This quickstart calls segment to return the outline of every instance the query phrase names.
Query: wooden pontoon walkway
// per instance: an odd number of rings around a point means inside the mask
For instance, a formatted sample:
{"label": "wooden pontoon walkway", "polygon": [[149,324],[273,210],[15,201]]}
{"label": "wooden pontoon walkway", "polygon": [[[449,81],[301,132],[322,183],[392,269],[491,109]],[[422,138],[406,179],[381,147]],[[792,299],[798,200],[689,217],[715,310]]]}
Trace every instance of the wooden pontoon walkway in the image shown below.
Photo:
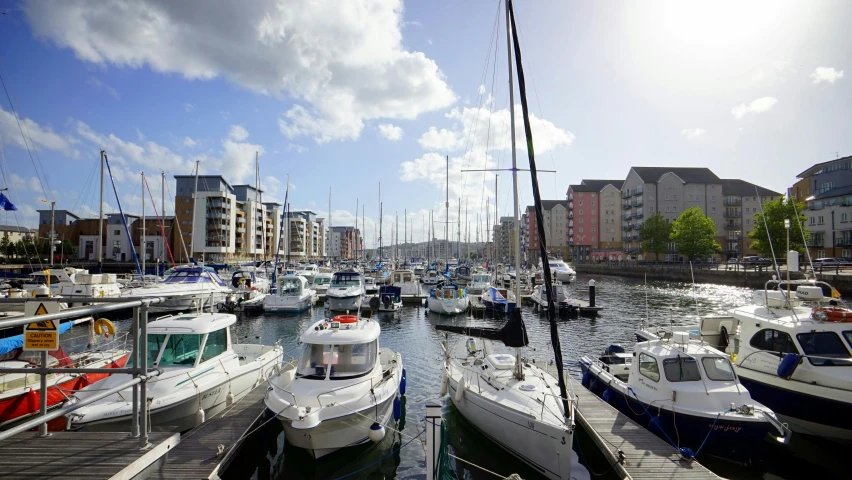
{"label": "wooden pontoon walkway", "polygon": [[[565,377],[569,393],[573,391],[578,397],[578,407],[576,411],[576,420],[588,433],[621,478],[638,480],[653,479],[677,479],[696,480],[711,479],[716,480],[720,478],[696,461],[690,462],[682,461],[673,447],[608,404],[580,384],[581,383],[566,373]],[[547,368],[555,376],[557,371],[554,365]],[[623,452],[623,460],[620,459],[619,451]]]}
{"label": "wooden pontoon walkway", "polygon": [[127,432],[104,433],[100,432],[55,432],[44,438],[37,437],[34,432],[25,432],[0,442],[0,478],[7,479],[106,479],[127,480],[135,478],[144,478],[164,460],[169,452],[180,442],[180,435],[176,433],[150,433],[149,438],[150,448],[143,450],[139,448],[139,439],[130,437]]}
{"label": "wooden pontoon walkway", "polygon": [[[169,453],[168,462],[149,478],[164,479],[191,479],[218,478],[239,450],[240,445],[236,444],[244,434],[254,427],[263,413],[265,406],[263,401],[268,385],[265,381],[256,387],[238,402],[214,417],[209,419],[203,424],[185,433],[181,438],[180,444]],[[224,446],[224,451],[219,453],[219,445]]]}

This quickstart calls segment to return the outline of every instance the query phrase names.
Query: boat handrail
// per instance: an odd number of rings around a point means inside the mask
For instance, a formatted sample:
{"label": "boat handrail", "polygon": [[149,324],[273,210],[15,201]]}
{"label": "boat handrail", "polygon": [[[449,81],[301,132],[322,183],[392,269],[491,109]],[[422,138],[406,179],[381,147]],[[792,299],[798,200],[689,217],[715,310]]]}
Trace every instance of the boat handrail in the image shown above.
{"label": "boat handrail", "polygon": [[[334,392],[355,386],[360,385],[368,381],[372,383],[375,378],[371,377],[366,379],[352,384],[339,387],[323,392],[317,395],[317,402],[321,408],[326,406],[320,401],[320,396],[330,394]],[[372,390],[381,385],[386,381],[393,377],[393,373],[392,375],[383,376],[381,380],[376,384],[371,386],[371,390]],[[394,358],[396,359],[398,354],[395,353]],[[379,364],[380,369],[382,364]]]}

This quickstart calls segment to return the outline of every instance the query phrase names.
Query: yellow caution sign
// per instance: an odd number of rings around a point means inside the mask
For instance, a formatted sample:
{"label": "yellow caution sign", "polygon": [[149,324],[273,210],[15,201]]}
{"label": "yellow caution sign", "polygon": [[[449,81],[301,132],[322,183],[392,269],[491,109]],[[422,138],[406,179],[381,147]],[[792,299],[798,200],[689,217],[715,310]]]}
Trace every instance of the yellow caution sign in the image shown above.
{"label": "yellow caution sign", "polygon": [[[24,340],[23,351],[53,351],[58,349],[59,328],[59,322],[52,320],[47,320],[27,324],[24,329]],[[39,303],[33,315],[45,315],[58,312],[59,308],[58,303],[54,302]]]}

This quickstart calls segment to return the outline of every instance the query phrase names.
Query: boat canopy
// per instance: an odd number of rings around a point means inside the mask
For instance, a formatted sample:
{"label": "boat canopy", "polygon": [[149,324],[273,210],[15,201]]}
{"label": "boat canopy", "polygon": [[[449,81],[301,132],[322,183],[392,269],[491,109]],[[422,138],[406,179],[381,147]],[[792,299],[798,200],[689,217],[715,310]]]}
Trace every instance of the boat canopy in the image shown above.
{"label": "boat canopy", "polygon": [[216,284],[220,286],[226,286],[226,284],[215,272],[206,270],[199,267],[193,267],[189,268],[180,268],[174,271],[175,272],[165,279],[164,283],[209,283]]}
{"label": "boat canopy", "polygon": [[181,333],[192,333],[199,334],[208,333],[212,331],[219,330],[232,325],[236,322],[236,318],[233,314],[221,313],[212,313],[196,314],[189,313],[181,315],[166,317],[149,323],[148,328],[148,334]]}
{"label": "boat canopy", "polygon": [[357,272],[338,272],[333,275],[332,282],[331,282],[333,286],[356,286],[361,284],[362,280],[361,281],[362,275]]}
{"label": "boat canopy", "polygon": [[301,276],[285,276],[283,277],[279,277],[279,294],[286,296],[297,296],[302,294],[307,287],[307,280]]}

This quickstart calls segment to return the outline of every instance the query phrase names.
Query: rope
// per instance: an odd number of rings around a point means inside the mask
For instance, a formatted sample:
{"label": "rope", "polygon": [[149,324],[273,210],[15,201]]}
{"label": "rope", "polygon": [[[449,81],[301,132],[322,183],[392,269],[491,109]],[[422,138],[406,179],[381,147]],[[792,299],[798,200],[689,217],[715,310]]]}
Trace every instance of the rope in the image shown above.
{"label": "rope", "polygon": [[[160,229],[164,244],[166,247],[168,254],[174,268],[176,266],[171,250],[170,246],[166,238],[163,222],[162,222],[157,209],[155,202],[151,193],[150,186],[148,185],[147,178],[143,177],[154,210],[157,218],[157,222]],[[146,254],[145,248],[143,245],[143,255]],[[175,217],[175,221],[177,221],[177,217]]]}
{"label": "rope", "polygon": [[392,451],[386,455],[371,463],[357,470],[345,475],[336,478],[333,480],[338,480],[346,478],[361,472],[383,461],[389,457],[397,453],[422,435],[422,431],[418,436],[410,440],[398,448]]}

